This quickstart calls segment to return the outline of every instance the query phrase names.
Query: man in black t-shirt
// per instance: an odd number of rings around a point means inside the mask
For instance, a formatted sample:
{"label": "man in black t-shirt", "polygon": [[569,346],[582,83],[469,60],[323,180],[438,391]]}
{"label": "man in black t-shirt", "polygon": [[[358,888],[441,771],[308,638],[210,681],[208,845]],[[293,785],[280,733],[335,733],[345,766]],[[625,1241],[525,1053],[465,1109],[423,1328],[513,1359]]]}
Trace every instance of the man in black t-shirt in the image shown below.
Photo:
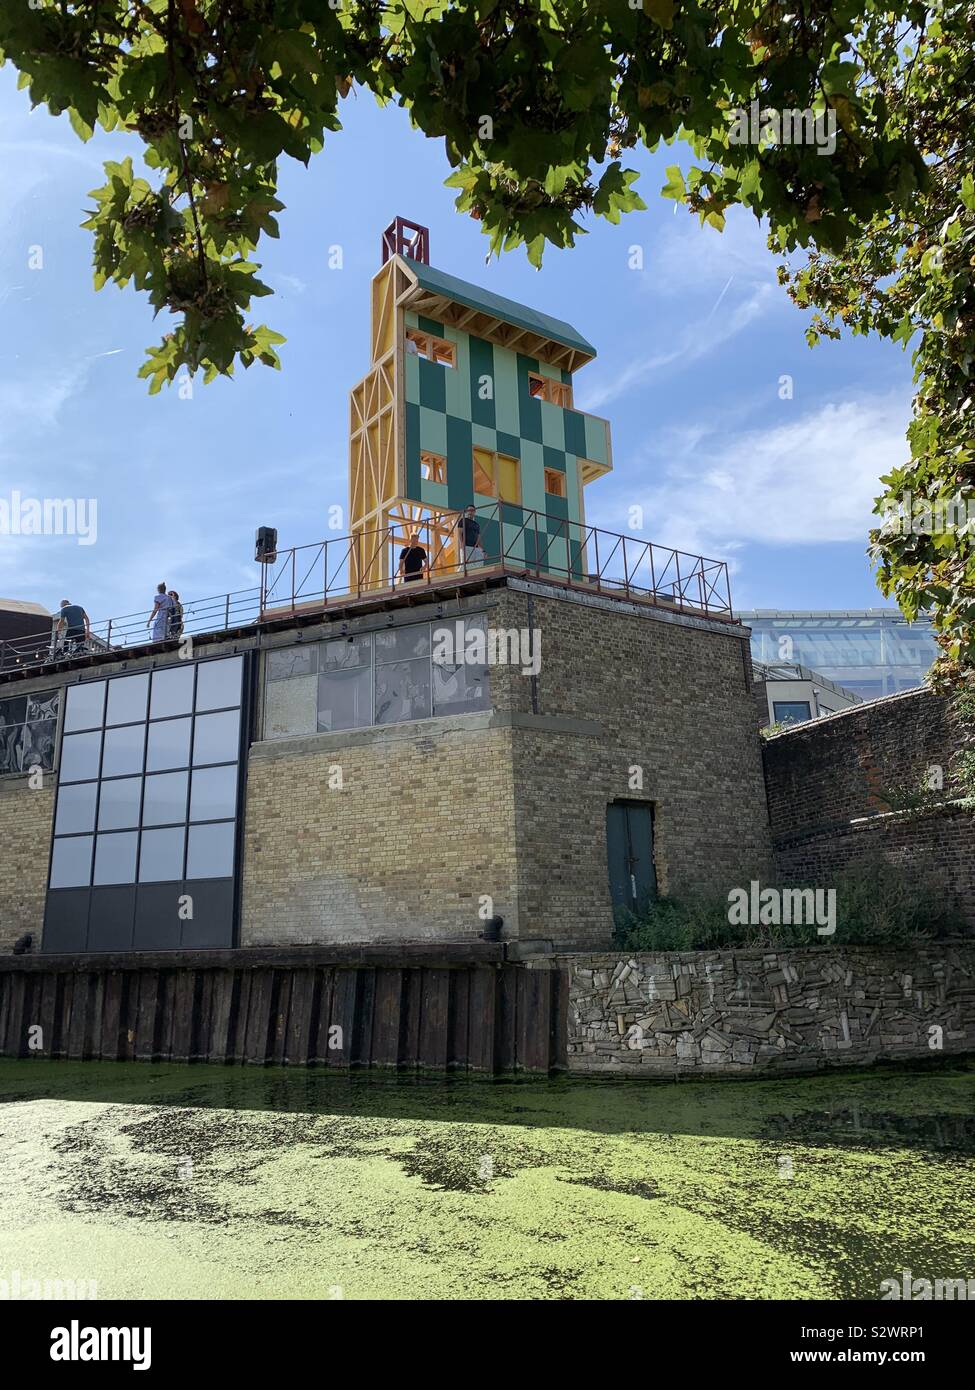
{"label": "man in black t-shirt", "polygon": [[419,532],[415,531],[410,533],[407,546],[401,550],[399,559],[398,576],[402,582],[413,582],[421,580],[427,572],[427,553],[420,543]]}
{"label": "man in black t-shirt", "polygon": [[457,529],[459,533],[461,556],[462,562],[468,564],[482,563],[486,558],[481,541],[481,526],[476,517],[475,506],[469,505],[457,521]]}

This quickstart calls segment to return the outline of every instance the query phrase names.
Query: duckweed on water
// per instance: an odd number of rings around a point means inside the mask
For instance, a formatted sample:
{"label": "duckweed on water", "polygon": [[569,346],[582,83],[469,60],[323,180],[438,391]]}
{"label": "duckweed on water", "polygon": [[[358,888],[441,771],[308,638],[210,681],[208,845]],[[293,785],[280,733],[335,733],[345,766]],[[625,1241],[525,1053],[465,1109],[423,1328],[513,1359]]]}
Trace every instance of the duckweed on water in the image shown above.
{"label": "duckweed on water", "polygon": [[975,1274],[974,1066],[963,1064],[773,1081],[668,1084],[584,1079],[426,1082],[376,1077],[335,1078],[315,1071],[0,1060],[0,1267],[29,1277],[96,1280],[99,1297],[501,1298],[538,1299],[878,1298],[881,1280],[910,1268],[916,1277],[969,1278]]}

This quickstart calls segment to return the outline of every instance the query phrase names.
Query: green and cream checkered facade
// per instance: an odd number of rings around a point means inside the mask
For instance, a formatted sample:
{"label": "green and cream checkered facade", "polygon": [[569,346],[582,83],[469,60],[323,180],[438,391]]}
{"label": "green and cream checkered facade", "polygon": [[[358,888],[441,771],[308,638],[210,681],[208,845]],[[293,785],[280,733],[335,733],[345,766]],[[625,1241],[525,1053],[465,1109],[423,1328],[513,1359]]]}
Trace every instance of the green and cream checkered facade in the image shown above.
{"label": "green and cream checkered facade", "polygon": [[[505,554],[534,566],[535,533],[544,523],[525,525],[525,511],[542,514],[548,535],[543,553],[551,560],[569,537],[576,545],[581,538],[575,526],[565,527],[564,522],[584,524],[582,467],[586,462],[610,467],[609,425],[605,420],[530,395],[529,376],[533,373],[571,386],[570,372],[407,310],[404,325],[431,334],[456,345],[456,367],[445,366],[411,354],[405,354],[405,461],[407,496],[433,508],[461,509],[471,504],[491,515],[484,522],[486,550],[491,554],[501,553],[501,539],[497,534],[496,499],[474,492],[472,453],[478,447],[519,460],[521,506],[506,503],[501,507]],[[446,483],[421,478],[420,456],[426,450],[447,459]],[[545,491],[545,469],[565,475],[564,498]]]}
{"label": "green and cream checkered facade", "polygon": [[[572,392],[573,373],[595,355],[595,349],[569,325],[402,256],[396,256],[375,276],[372,287],[372,370],[352,392],[351,455],[351,516],[353,533],[373,534],[439,516],[445,529],[454,525],[445,515],[474,504],[482,523],[482,543],[488,556],[553,574],[580,573],[586,563],[584,486],[612,468],[609,422],[531,393],[530,376],[548,378]],[[518,462],[519,504],[475,492],[474,451],[480,449]],[[407,349],[410,331],[439,339],[453,346],[453,364]],[[423,453],[445,459],[444,481],[421,473]],[[546,470],[563,476],[565,486],[554,492],[546,489]],[[382,582],[376,565],[368,578]]]}

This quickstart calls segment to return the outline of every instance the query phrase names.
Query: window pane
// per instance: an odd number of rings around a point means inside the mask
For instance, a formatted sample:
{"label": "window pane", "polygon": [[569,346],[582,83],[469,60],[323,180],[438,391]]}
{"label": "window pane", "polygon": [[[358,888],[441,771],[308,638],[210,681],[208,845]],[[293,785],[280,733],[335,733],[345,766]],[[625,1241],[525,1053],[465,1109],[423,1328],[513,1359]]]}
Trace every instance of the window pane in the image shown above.
{"label": "window pane", "polygon": [[183,771],[146,776],[142,823],[147,826],[170,824],[185,821],[188,779],[189,773]]}
{"label": "window pane", "polygon": [[195,770],[193,775],[190,816],[192,821],[211,820],[236,816],[236,806],[237,770],[235,766],[222,766]]}
{"label": "window pane", "polygon": [[375,650],[377,663],[384,662],[403,661],[422,656],[428,656],[431,650],[430,633],[430,624],[422,623],[375,633]]}
{"label": "window pane", "polygon": [[134,831],[104,835],[100,833],[96,838],[95,863],[93,881],[94,885],[117,883],[130,883],[135,881],[135,862],[138,836]]}
{"label": "window pane", "polygon": [[146,713],[149,684],[149,673],[143,673],[128,677],[111,679],[108,684],[106,724],[111,725],[140,721],[146,719]]}
{"label": "window pane", "polygon": [[177,667],[172,667],[154,671],[152,677],[150,715],[152,719],[188,713],[192,710],[194,668],[194,664],[184,664]]}
{"label": "window pane", "polygon": [[23,764],[24,771],[36,765],[47,769],[53,768],[57,723],[56,718],[29,723],[25,727],[23,750]]}
{"label": "window pane", "polygon": [[267,679],[274,681],[318,673],[318,644],[304,644],[267,652]]}
{"label": "window pane", "polygon": [[[468,660],[472,657],[486,656],[487,621],[485,616],[480,615],[442,629],[435,629],[433,668],[433,714],[461,713],[468,710],[488,708],[490,702],[490,688],[487,664]],[[438,647],[436,638],[438,631],[448,633],[449,637],[445,644],[445,652],[453,661],[437,661]]]}
{"label": "window pane", "polygon": [[142,777],[131,777],[117,780],[110,780],[101,782],[98,817],[98,830],[123,829],[139,825],[139,811],[142,783]]}
{"label": "window pane", "polygon": [[380,724],[429,717],[431,713],[431,667],[429,659],[377,666],[376,668],[375,723]]}
{"label": "window pane", "polygon": [[321,644],[321,671],[329,671],[366,666],[370,664],[372,657],[372,635],[365,635],[350,638],[334,640]]}
{"label": "window pane", "polygon": [[810,704],[806,702],[789,702],[773,701],[773,712],[775,721],[783,721],[804,722],[811,718]]}
{"label": "window pane", "polygon": [[360,667],[347,670],[338,670],[318,676],[318,712],[317,727],[320,732],[368,726],[372,723],[372,673],[370,667]]}
{"label": "window pane", "polygon": [[239,751],[240,717],[239,709],[222,713],[197,716],[195,723],[193,754],[193,764],[224,762],[237,759]]}
{"label": "window pane", "polygon": [[57,720],[59,700],[59,692],[47,692],[27,696],[27,721],[52,720]]}
{"label": "window pane", "polygon": [[51,888],[66,887],[86,887],[90,884],[93,836],[80,836],[75,838],[55,839],[52,860],[50,884]]}
{"label": "window pane", "polygon": [[81,780],[98,776],[102,736],[100,732],[65,735],[62,741],[59,775],[61,782]]}
{"label": "window pane", "polygon": [[28,700],[26,696],[21,696],[0,700],[0,726],[11,724],[22,724],[26,717]]}
{"label": "window pane", "polygon": [[147,882],[183,879],[183,852],[185,828],[180,826],[175,828],[147,830],[142,833],[139,868],[139,882]]}
{"label": "window pane", "polygon": [[287,679],[276,679],[267,683],[265,694],[265,739],[316,732],[318,678],[315,674]]}
{"label": "window pane", "polygon": [[104,707],[106,681],[86,682],[71,686],[67,689],[64,725],[64,732],[95,728],[101,725]]}
{"label": "window pane", "polygon": [[102,763],[102,777],[122,776],[142,772],[145,737],[145,724],[137,724],[107,729],[104,736],[104,747]]}
{"label": "window pane", "polygon": [[227,659],[201,662],[198,667],[196,699],[196,711],[240,705],[242,658],[238,656]]}
{"label": "window pane", "polygon": [[16,772],[21,771],[24,740],[24,725],[20,724],[0,726],[0,774]]}
{"label": "window pane", "polygon": [[62,787],[58,789],[55,833],[62,834],[89,831],[94,830],[97,783],[84,783]]}
{"label": "window pane", "polygon": [[190,736],[192,720],[185,718],[154,723],[150,723],[146,764],[146,771],[152,771],[187,766],[189,762]]}
{"label": "window pane", "polygon": [[230,876],[233,872],[234,844],[234,822],[226,822],[206,825],[194,825],[189,828],[186,878],[209,878]]}

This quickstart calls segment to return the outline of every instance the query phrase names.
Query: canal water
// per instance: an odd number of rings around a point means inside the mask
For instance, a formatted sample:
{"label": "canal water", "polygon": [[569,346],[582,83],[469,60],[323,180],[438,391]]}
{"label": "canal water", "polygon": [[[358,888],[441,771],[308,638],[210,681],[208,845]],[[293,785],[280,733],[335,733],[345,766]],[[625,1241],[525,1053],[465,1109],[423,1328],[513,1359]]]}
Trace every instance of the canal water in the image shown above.
{"label": "canal water", "polygon": [[371,1076],[335,1078],[313,1070],[0,1060],[0,1280],[23,1290],[59,1280],[94,1286],[98,1298],[591,1299],[880,1298],[884,1278],[975,1279],[975,1064],[963,1062],[773,1081],[656,1083],[608,1080],[421,1081]]}

